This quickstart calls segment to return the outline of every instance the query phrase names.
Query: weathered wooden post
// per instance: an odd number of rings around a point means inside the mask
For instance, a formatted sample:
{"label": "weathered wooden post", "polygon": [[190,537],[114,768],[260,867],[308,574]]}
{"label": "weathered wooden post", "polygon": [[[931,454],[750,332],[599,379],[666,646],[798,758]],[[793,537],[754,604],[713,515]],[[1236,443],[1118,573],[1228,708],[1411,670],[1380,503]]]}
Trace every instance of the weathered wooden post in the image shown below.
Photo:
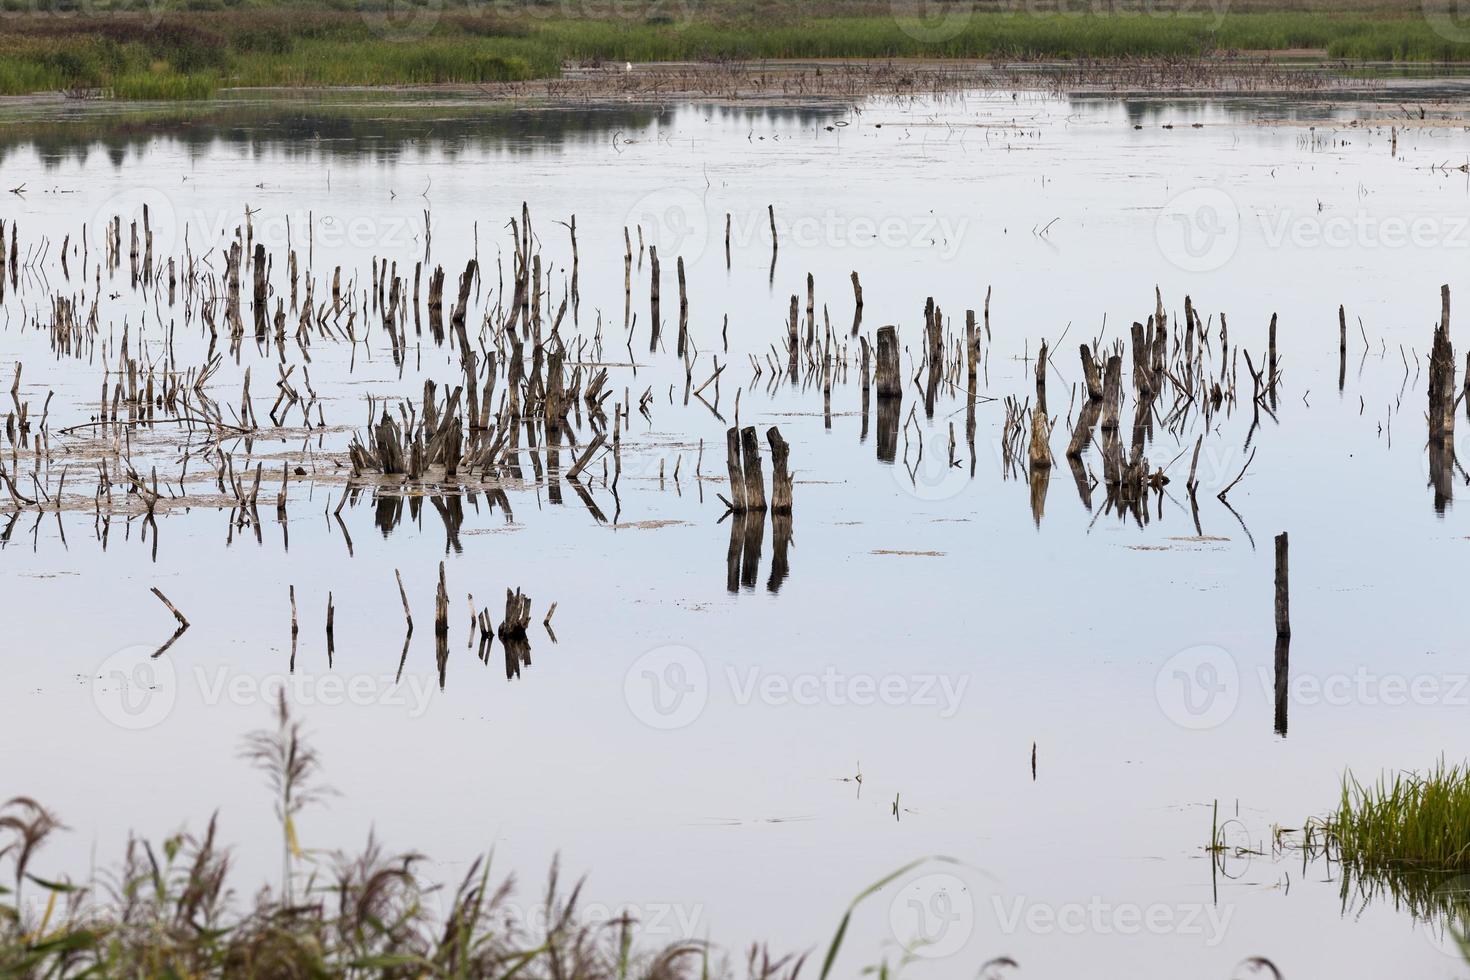
{"label": "weathered wooden post", "polygon": [[896,326],[889,325],[880,328],[877,333],[877,356],[876,377],[877,395],[881,399],[902,397],[902,381],[900,377],[900,356]]}
{"label": "weathered wooden post", "polygon": [[767,432],[767,438],[770,446],[773,472],[772,483],[771,510],[775,514],[789,513],[792,509],[792,479],[788,468],[789,452],[789,445],[784,439],[776,426],[772,426]]}
{"label": "weathered wooden post", "polygon": [[753,426],[748,426],[741,430],[741,442],[743,450],[743,467],[745,487],[746,509],[750,511],[764,511],[766,507],[764,483],[757,432]]}
{"label": "weathered wooden post", "polygon": [[648,249],[650,261],[650,302],[651,332],[650,353],[657,353],[660,330],[660,282],[659,263],[657,255],[656,246],[650,245]]}
{"label": "weathered wooden post", "polygon": [[732,426],[727,431],[727,462],[731,494],[730,502],[732,511],[738,514],[747,510],[746,484],[741,453],[741,440],[739,428]]}
{"label": "weathered wooden post", "polygon": [[688,307],[684,263],[681,255],[677,259],[677,275],[679,291],[679,330],[677,344],[677,353],[680,357],[684,357],[687,347],[688,333]]}
{"label": "weathered wooden post", "polygon": [[1288,533],[1282,532],[1275,537],[1275,616],[1276,632],[1278,637],[1290,637],[1291,631],[1289,616],[1288,544]]}

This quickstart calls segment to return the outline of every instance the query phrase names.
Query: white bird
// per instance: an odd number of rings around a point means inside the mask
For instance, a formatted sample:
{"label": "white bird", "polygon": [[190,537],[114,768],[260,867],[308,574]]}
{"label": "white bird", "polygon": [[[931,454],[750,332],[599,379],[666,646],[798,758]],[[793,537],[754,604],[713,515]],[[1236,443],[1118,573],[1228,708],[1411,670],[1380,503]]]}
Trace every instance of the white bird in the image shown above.
{"label": "white bird", "polygon": [[631,72],[632,68],[631,62],[627,62],[625,65],[625,72]]}

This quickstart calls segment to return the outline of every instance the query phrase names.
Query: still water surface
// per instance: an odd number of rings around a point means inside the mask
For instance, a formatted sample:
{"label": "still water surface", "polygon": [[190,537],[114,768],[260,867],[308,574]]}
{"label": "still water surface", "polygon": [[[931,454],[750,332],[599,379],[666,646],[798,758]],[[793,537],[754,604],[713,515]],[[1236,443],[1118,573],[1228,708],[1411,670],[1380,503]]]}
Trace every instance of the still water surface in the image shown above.
{"label": "still water surface", "polygon": [[[18,519],[3,548],[3,791],[46,801],[73,830],[48,858],[75,874],[122,851],[129,828],[156,836],[220,813],[249,873],[269,881],[278,857],[268,794],[236,752],[242,734],[268,722],[265,690],[284,679],[313,731],[338,797],[300,820],[307,848],[357,847],[369,834],[429,853],[448,880],[489,847],[529,903],[551,858],[589,876],[592,899],[641,909],[650,943],[709,936],[731,950],[758,939],[784,950],[824,945],[849,899],[884,872],[929,853],[964,862],[914,873],[861,909],[848,944],[846,976],[926,934],[915,976],[967,976],[1002,954],[1036,977],[1229,977],[1246,956],[1269,955],[1288,977],[1454,976],[1466,972],[1407,912],[1341,895],[1338,868],[1270,854],[1270,832],[1331,808],[1345,769],[1364,775],[1463,755],[1470,663],[1451,592],[1470,553],[1470,511],[1433,488],[1424,447],[1425,360],[1443,283],[1470,299],[1470,178],[1456,169],[1470,151],[1452,88],[1391,99],[1063,99],[1023,92],[760,108],[697,104],[499,109],[458,102],[250,99],[147,113],[51,106],[15,108],[0,134],[4,218],[39,257],[6,299],[0,378],[23,361],[22,398],[50,403],[52,430],[94,417],[103,358],[50,353],[48,296],[83,288],[59,268],[61,240],[89,227],[88,289],[105,220],[149,207],[159,255],[219,256],[249,208],[282,290],[288,238],[322,285],[338,264],[361,292],[375,256],[407,268],[430,252],[453,280],[476,249],[483,269],[471,323],[494,307],[513,252],[508,222],[527,202],[558,304],[570,273],[569,219],[576,215],[581,303],[568,337],[601,335],[614,401],[634,401],[617,498],[592,465],[592,507],[529,479],[507,491],[512,514],[476,498],[359,498],[333,519],[341,481],[293,483],[289,524],[232,530],[229,506],[173,510],[153,533],[116,519],[103,550],[90,508]],[[1155,436],[1147,456],[1173,478],[1142,523],[1081,495],[1060,455],[1082,390],[1077,344],[1111,343],[1154,312],[1156,285],[1175,323],[1186,299],[1261,365],[1274,312],[1283,378],[1276,412],[1253,421],[1243,356],[1236,408]],[[820,377],[771,383],[789,305],[810,274],[839,344],[848,344],[854,270],[864,287],[863,333],[897,323],[909,375],[921,360],[924,300],[932,295],[956,331],[991,298],[972,465],[962,393],[945,386],[929,419],[917,386],[905,390],[894,463],[877,458],[877,420],[864,420],[853,341],[825,412]],[[400,371],[379,325],[362,345],[316,342],[309,371],[329,429],[264,446],[325,472],[368,416],[367,397],[417,396],[424,378],[455,384],[459,354],[418,335]],[[786,574],[773,574],[769,534],[754,572],[732,578],[722,445],[740,388],[740,424],[782,428],[798,478]],[[1003,397],[1034,398],[1035,354],[1045,339],[1057,461],[1039,509],[1027,480],[1002,462]],[[125,269],[102,288],[100,337],[158,357],[171,319],[179,364],[204,363],[200,325],[131,291]],[[493,609],[507,586],[535,597],[530,663],[513,678],[466,647],[466,592]],[[1283,718],[1276,699],[1271,537],[1290,531],[1293,633]],[[722,363],[718,411],[684,397],[685,369],[673,351],[676,255],[686,262],[695,387]],[[194,624],[167,653],[153,694],[110,686],[108,671],[158,647],[174,627],[151,586],[158,586]],[[236,403],[246,366],[261,416],[274,396],[274,353],[247,342],[214,379],[216,400]],[[661,252],[666,351],[648,352],[648,262],[637,260],[637,228]],[[450,656],[441,688],[429,624],[439,560],[451,586]],[[1237,842],[1266,850],[1216,865],[1204,853],[1217,799]],[[404,635],[394,570],[401,570],[419,626],[396,682]],[[634,230],[633,327],[623,329],[623,228]],[[1197,525],[1183,484],[1202,433]],[[329,590],[335,604],[336,652],[329,670],[321,628]],[[1338,304],[1348,319],[1348,360],[1338,389]],[[304,626],[290,675],[290,585]],[[780,244],[773,269],[767,205],[774,206]],[[538,624],[553,601],[555,643]]]}

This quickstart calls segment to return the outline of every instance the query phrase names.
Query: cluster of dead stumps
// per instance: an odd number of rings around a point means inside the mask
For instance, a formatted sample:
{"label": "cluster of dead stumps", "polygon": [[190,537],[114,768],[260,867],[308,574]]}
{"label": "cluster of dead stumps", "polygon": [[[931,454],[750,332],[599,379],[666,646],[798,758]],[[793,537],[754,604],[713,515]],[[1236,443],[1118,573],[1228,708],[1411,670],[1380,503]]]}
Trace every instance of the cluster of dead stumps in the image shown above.
{"label": "cluster of dead stumps", "polygon": [[[489,606],[477,609],[472,593],[467,595],[470,617],[468,646],[477,646],[477,660],[488,665],[494,640],[497,636],[502,642],[507,680],[520,677],[522,667],[529,667],[531,663],[529,642],[527,631],[531,621],[531,599],[518,588],[513,591],[507,587],[502,621],[497,628],[493,622]],[[445,563],[440,561],[435,599],[434,631],[436,644],[436,662],[441,690],[445,686],[449,651],[448,645],[450,599],[447,585]],[[400,574],[395,570],[407,627],[398,670],[400,678],[406,660],[413,631],[413,621],[408,598]],[[557,639],[550,623],[557,604],[551,603],[542,624],[554,643]]]}
{"label": "cluster of dead stumps", "polygon": [[[767,503],[758,436],[753,426],[741,428],[731,426],[727,432],[727,460],[731,498],[720,497],[732,519],[727,557],[727,589],[732,593],[756,586],[759,576]],[[772,478],[769,508],[772,517],[774,555],[767,585],[769,592],[776,593],[789,573],[788,553],[791,542],[792,522],[792,477],[789,467],[789,446],[776,426],[771,426],[766,433],[771,452]]]}
{"label": "cluster of dead stumps", "polygon": [[[1064,460],[1087,509],[1144,524],[1163,511],[1167,470],[1193,448],[1186,488],[1198,534],[1197,470],[1205,440],[1219,434],[1218,416],[1250,413],[1240,472],[1208,482],[1221,503],[1248,472],[1261,419],[1274,419],[1284,382],[1273,316],[1264,352],[1233,343],[1224,313],[1206,316],[1185,296],[1182,316],[1172,316],[1156,288],[1152,310],[1123,335],[1078,343],[1081,373],[1060,411],[1055,353],[1067,334],[1020,357],[1034,394],[990,396],[991,300],[953,320],[930,298],[917,345],[905,347],[894,324],[865,332],[863,290],[856,271],[841,281],[837,326],[809,273],[773,337],[741,336],[751,376],[732,382],[729,316],[719,318],[719,336],[706,336],[679,257],[672,257],[677,323],[665,348],[659,255],[639,228],[623,230],[623,321],[616,363],[604,348],[604,318],[582,327],[576,220],[564,221],[571,260],[564,268],[549,259],[523,205],[493,263],[481,263],[478,241],[446,297],[446,271],[432,259],[431,214],[424,212],[423,253],[411,266],[375,256],[366,282],[338,265],[319,277],[314,256],[314,218],[296,243],[289,228],[282,264],[255,236],[251,210],[221,245],[156,258],[148,210],[127,227],[114,216],[97,242],[68,233],[56,253],[48,236],[24,248],[14,221],[0,225],[0,298],[23,329],[46,337],[53,357],[101,367],[99,391],[53,410],[53,391],[30,398],[16,360],[0,464],[1,547],[21,514],[90,510],[103,544],[113,515],[158,531],[153,517],[194,505],[229,510],[231,528],[251,526],[259,541],[263,489],[285,534],[293,486],[327,487],[326,504],[353,555],[341,510],[369,495],[384,533],[428,498],[445,522],[447,552],[458,551],[464,503],[483,495],[510,518],[510,493],[533,491],[560,506],[567,486],[597,522],[619,523],[625,450],[642,453],[636,477],[665,490],[665,445],[638,444],[632,408],[649,424],[659,405],[680,406],[727,433],[728,589],[757,586],[768,519],[773,552],[766,587],[776,592],[789,575],[793,480],[789,444],[778,428],[741,425],[741,401],[788,384],[821,399],[824,427],[832,428],[834,390],[856,383],[863,444],[873,432],[878,462],[903,467],[912,481],[976,477],[978,406],[995,404],[994,439],[1003,479],[1027,481],[1033,518],[1042,521],[1051,472]],[[333,344],[350,371],[386,348],[400,380],[414,371],[413,396],[367,395],[366,425],[333,420],[312,379],[313,350]],[[1429,450],[1436,508],[1448,506],[1456,465],[1452,436],[1459,402],[1446,288],[1429,358]],[[471,602],[471,644],[486,662],[492,638],[502,640],[509,677],[529,663],[530,599],[512,590],[499,626]],[[659,391],[639,378],[634,336],[648,340],[650,358],[678,356],[683,382]],[[450,352],[449,379],[421,378],[424,347]],[[268,363],[275,375],[269,408],[259,415],[250,377]],[[925,438],[953,400],[947,447]],[[441,574],[435,636],[445,636],[448,598]],[[1163,435],[1180,451],[1167,465],[1149,457]],[[774,208],[769,208],[772,283],[780,254]],[[1346,375],[1347,324],[1340,308],[1340,388]],[[649,302],[642,334],[634,310],[635,281]],[[703,502],[703,438],[692,471]],[[670,465],[672,489],[681,493],[681,455]],[[48,261],[59,256],[61,286],[53,285]],[[1057,426],[1070,434],[1054,453]],[[610,376],[626,368],[625,387]]]}

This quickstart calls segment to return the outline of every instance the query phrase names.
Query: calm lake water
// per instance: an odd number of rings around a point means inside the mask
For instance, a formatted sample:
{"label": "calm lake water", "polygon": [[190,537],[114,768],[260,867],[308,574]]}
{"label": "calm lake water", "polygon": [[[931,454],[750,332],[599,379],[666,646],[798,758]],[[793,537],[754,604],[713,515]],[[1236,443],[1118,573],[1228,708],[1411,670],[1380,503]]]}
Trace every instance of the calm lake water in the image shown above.
{"label": "calm lake water", "polygon": [[[488,848],[530,905],[555,854],[603,907],[632,905],[651,944],[706,936],[734,952],[753,941],[821,954],[849,900],[887,872],[926,854],[956,858],[911,872],[859,908],[839,969],[847,977],[921,936],[912,975],[971,977],[992,957],[1013,957],[1023,976],[1232,977],[1249,956],[1268,956],[1287,977],[1462,976],[1436,925],[1342,885],[1338,866],[1272,850],[1271,833],[1331,809],[1347,769],[1363,777],[1460,758],[1470,705],[1470,656],[1450,592],[1470,553],[1464,472],[1434,485],[1425,446],[1426,360],[1443,284],[1470,303],[1470,142],[1457,89],[1439,86],[1371,97],[1061,98],[1019,91],[755,108],[693,103],[510,109],[446,100],[238,98],[161,110],[51,104],[10,108],[0,139],[1,218],[18,223],[21,276],[5,293],[0,388],[19,363],[33,426],[48,395],[51,457],[38,474],[48,488],[95,433],[59,431],[91,420],[127,326],[130,355],[197,370],[210,348],[201,321],[102,264],[96,345],[58,355],[48,329],[56,292],[93,304],[105,224],[150,213],[156,256],[192,255],[213,281],[247,208],[289,310],[288,247],[325,298],[336,265],[360,301],[374,259],[445,266],[449,299],[467,258],[481,259],[470,329],[507,301],[514,245],[508,223],[528,204],[554,313],[571,278],[570,218],[576,217],[580,306],[560,327],[570,357],[609,365],[610,405],[632,401],[616,496],[595,459],[584,482],[591,507],[563,479],[549,486],[527,447],[502,507],[480,494],[360,492],[335,518],[349,443],[376,399],[419,398],[425,379],[460,384],[459,352],[412,328],[401,367],[376,313],[363,343],[314,338],[306,368],[326,426],[225,441],[224,451],[266,459],[260,526],[241,526],[224,499],[112,522],[104,545],[91,501],[96,467],[71,469],[64,512],[21,510],[0,549],[5,657],[0,793],[44,800],[72,830],[42,861],[46,877],[112,861],[133,829],[156,838],[215,810],[250,883],[273,881],[280,855],[269,793],[237,751],[244,733],[269,724],[270,691],[282,684],[309,724],[337,796],[300,818],[305,848],[356,848],[372,830],[391,846],[427,851],[446,880]],[[1190,297],[1212,339],[1204,369],[1235,376],[1238,402],[1172,427],[1165,398],[1146,455],[1172,482],[1148,496],[1148,521],[1107,510],[1102,484],[1081,492],[1061,454],[1083,395],[1078,343],[1110,345],[1154,312],[1156,286],[1173,325]],[[905,380],[920,370],[926,297],[934,297],[955,335],[990,296],[972,462],[963,389],[942,383],[930,418],[918,385],[905,385],[892,462],[881,459],[884,421],[863,416],[851,273],[863,284],[862,335],[898,324]],[[767,532],[753,570],[720,500],[737,397],[740,425],[777,426],[790,444],[796,496],[784,576]],[[1040,493],[1003,460],[1004,397],[1035,398],[1035,356],[1046,340],[1055,466]],[[783,379],[785,320],[809,273],[836,340],[829,409],[818,373]],[[467,593],[498,621],[506,587],[534,597],[530,662],[508,679],[497,643],[486,665],[469,645]],[[280,353],[248,337],[211,378],[210,396],[237,411],[245,369],[262,424],[275,397]],[[1293,635],[1285,677],[1275,669],[1272,537],[1290,532]],[[176,485],[184,446],[203,435],[160,424],[131,434],[134,455]],[[1253,412],[1244,350],[1260,368],[1275,314],[1281,375],[1275,412]],[[718,384],[688,398],[677,334],[676,256],[686,264],[693,387],[724,365]],[[661,255],[664,349],[649,353],[649,268],[638,229]],[[442,684],[431,623],[439,561],[445,562],[452,615]],[[1207,856],[1215,801],[1233,844],[1262,854]],[[160,588],[193,624],[161,657],[150,658],[176,626],[151,589]],[[282,526],[273,508],[282,460],[301,466]],[[624,328],[624,228],[633,235],[632,327]],[[416,624],[401,671],[405,629],[394,571],[401,573]],[[35,451],[4,444],[29,496]],[[1201,435],[1197,522],[1184,481]],[[329,667],[323,627],[329,591],[335,606],[335,654]],[[302,624],[292,667],[290,586]],[[1220,316],[1227,318],[1232,364],[1220,361]],[[1349,347],[1339,386],[1339,304]]]}

